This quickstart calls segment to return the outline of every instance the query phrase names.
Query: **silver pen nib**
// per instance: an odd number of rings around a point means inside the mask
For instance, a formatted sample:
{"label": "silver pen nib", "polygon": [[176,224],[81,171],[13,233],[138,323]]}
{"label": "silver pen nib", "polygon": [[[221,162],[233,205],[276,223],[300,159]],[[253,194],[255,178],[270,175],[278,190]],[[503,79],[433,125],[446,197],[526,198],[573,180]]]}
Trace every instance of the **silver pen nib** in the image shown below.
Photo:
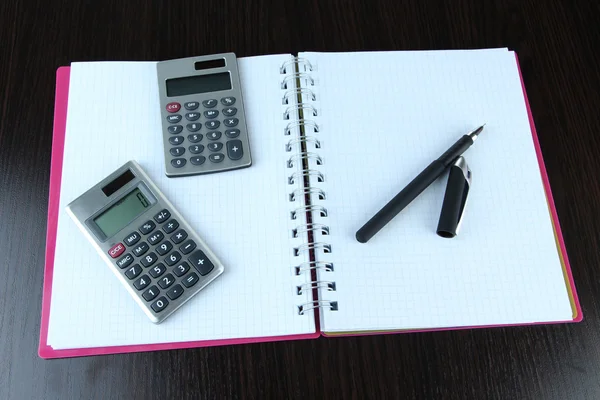
{"label": "silver pen nib", "polygon": [[483,129],[486,124],[484,123],[483,125],[472,131],[467,134],[469,136],[470,136],[473,141],[474,142]]}

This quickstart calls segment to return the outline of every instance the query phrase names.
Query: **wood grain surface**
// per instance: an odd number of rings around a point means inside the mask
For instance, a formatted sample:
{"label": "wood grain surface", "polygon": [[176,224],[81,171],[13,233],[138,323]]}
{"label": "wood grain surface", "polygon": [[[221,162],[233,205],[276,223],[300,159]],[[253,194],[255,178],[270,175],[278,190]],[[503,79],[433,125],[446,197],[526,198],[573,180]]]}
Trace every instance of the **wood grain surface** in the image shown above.
{"label": "wood grain surface", "polygon": [[[600,10],[599,2],[548,0],[361,1],[305,0],[256,1],[156,1],[130,0],[79,1],[20,0],[0,2],[0,399],[77,398],[309,398],[600,399],[600,211],[600,180],[598,176],[600,151],[600,58],[598,54]],[[580,324],[487,329],[269,343],[44,361],[37,356],[39,333],[56,68],[74,61],[113,60],[158,60],[230,51],[242,56],[309,51],[401,50],[499,47],[510,47],[518,54],[585,318]]]}

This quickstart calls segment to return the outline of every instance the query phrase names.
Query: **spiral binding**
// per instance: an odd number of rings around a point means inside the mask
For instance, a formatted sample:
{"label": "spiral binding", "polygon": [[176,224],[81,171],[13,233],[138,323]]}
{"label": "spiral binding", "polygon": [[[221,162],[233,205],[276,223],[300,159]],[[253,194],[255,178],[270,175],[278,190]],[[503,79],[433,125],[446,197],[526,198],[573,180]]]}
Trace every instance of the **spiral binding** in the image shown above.
{"label": "spiral binding", "polygon": [[[280,74],[285,75],[281,82],[281,89],[285,91],[282,97],[282,104],[287,106],[283,114],[283,120],[289,121],[282,132],[286,136],[294,136],[286,143],[285,152],[294,152],[288,158],[286,164],[288,168],[298,167],[288,178],[288,184],[293,185],[309,181],[310,176],[316,178],[317,182],[324,182],[325,178],[321,172],[309,166],[312,159],[317,166],[324,164],[321,156],[315,152],[308,151],[308,144],[313,143],[315,151],[321,148],[321,141],[313,135],[320,132],[319,125],[311,118],[319,115],[317,108],[309,103],[318,100],[315,91],[307,87],[315,87],[316,81],[310,74],[316,69],[306,58],[293,57],[283,63],[280,68]],[[296,286],[296,295],[302,295],[318,289],[320,293],[336,291],[336,282],[329,279],[316,279],[316,270],[327,274],[334,271],[333,263],[320,261],[305,261],[293,268],[295,276],[308,274],[309,280]],[[294,208],[290,214],[291,220],[296,220],[299,215],[313,216],[315,212],[325,218],[328,213],[326,208],[317,204],[313,204],[312,199],[324,200],[327,194],[320,188],[302,185],[289,192],[289,202],[304,202],[301,206]],[[326,224],[312,222],[312,217],[305,223],[300,224],[292,229],[292,237],[297,238],[305,236],[307,239],[317,232],[324,236],[329,235],[330,229]],[[307,253],[310,259],[315,259],[315,251],[332,252],[331,245],[323,242],[307,241],[293,248],[294,257]],[[298,314],[303,315],[309,311],[321,308],[338,309],[338,302],[320,299],[298,305]],[[289,88],[295,81],[295,87]]]}

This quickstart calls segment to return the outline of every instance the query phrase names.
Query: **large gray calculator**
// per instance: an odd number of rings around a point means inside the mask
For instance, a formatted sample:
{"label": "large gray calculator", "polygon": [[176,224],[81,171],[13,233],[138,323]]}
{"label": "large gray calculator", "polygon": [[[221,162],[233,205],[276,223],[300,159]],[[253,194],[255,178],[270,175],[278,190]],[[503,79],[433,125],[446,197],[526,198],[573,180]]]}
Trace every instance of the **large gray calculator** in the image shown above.
{"label": "large gray calculator", "polygon": [[236,55],[232,52],[207,56],[195,57],[165,61],[157,63],[157,72],[159,91],[166,176],[172,177],[211,173],[247,167],[252,165],[244,106]]}
{"label": "large gray calculator", "polygon": [[73,201],[66,207],[69,214],[135,300],[154,323],[160,323],[221,274],[225,268],[215,255],[135,161],[129,161],[106,178]]}

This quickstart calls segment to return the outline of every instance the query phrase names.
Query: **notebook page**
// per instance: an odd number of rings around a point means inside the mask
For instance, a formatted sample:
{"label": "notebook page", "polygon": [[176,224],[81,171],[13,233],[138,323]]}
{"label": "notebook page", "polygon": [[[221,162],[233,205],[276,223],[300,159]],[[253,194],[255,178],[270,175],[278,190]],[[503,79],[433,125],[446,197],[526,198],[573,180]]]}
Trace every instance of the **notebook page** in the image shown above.
{"label": "notebook page", "polygon": [[[288,139],[282,134],[286,123],[282,117],[284,110],[281,99],[279,67],[289,54],[239,59],[253,162],[250,168],[222,173],[182,178],[166,178],[164,172],[155,63],[74,63],[71,69],[68,116],[63,166],[57,240],[48,339],[48,343],[55,349],[158,343],[284,335],[315,332],[313,315],[298,316],[297,305],[308,300],[307,296],[298,296],[293,289],[301,277],[292,276],[292,267],[301,257],[294,257],[292,249],[302,240],[292,238],[288,194],[292,189],[286,180],[290,172],[285,166],[288,156],[283,147]],[[135,159],[221,259],[226,272],[160,325],[152,324],[102,260],[65,211],[66,204],[130,159]]]}
{"label": "notebook page", "polygon": [[[336,54],[314,53],[301,54],[313,63],[317,100],[320,148],[323,165],[318,167],[325,176],[324,184],[311,180],[311,185],[322,188],[328,196],[322,203],[328,210],[328,217],[316,219],[330,226],[330,235],[317,235],[317,240],[331,243],[331,254],[318,253],[318,259],[334,262],[334,273],[320,273],[319,279],[336,281],[336,292],[321,292],[319,298],[338,301],[338,311],[322,311],[323,330],[329,332],[409,329],[572,320],[572,314],[532,138],[514,54],[503,50],[484,51],[406,52]],[[488,123],[478,140],[464,155],[474,174],[461,232],[453,239],[441,239],[435,234],[447,180],[445,174],[366,244],[356,242],[355,232],[423,169],[464,134],[484,123]]]}

